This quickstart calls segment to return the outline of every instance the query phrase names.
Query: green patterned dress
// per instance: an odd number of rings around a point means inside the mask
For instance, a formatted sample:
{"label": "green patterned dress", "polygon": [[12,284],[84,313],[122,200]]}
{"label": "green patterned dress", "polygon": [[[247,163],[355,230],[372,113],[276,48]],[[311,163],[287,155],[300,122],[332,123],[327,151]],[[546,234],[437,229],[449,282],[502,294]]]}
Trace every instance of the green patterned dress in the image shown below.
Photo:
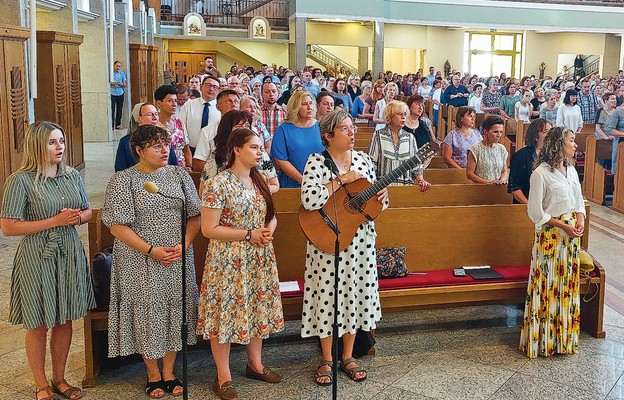
{"label": "green patterned dress", "polygon": [[[58,324],[82,318],[87,310],[95,307],[91,276],[85,251],[75,226],[63,226],[24,236],[18,246],[15,256],[11,282],[11,297],[9,321],[13,324],[23,324],[27,330],[43,326],[51,328]],[[12,175],[6,180],[2,208],[0,217],[28,221],[48,219],[58,214],[62,208],[89,209],[89,204],[83,182],[79,173],[72,168],[68,168],[53,178],[48,178],[37,193],[34,186],[35,172],[18,172]]]}

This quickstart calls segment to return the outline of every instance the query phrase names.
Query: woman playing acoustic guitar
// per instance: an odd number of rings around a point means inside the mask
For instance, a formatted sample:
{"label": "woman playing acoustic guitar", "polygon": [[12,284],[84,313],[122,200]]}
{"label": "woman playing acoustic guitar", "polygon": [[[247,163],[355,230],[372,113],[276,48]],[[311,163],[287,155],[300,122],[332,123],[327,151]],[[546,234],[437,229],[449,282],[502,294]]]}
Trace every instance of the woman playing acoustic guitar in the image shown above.
{"label": "woman playing acoustic guitar", "polygon": [[[374,222],[368,221],[360,225],[350,245],[340,253],[340,272],[338,335],[342,337],[344,345],[340,365],[342,370],[354,381],[363,381],[366,377],[366,372],[352,357],[355,334],[358,329],[369,331],[374,328],[381,317],[377,278]],[[308,158],[303,175],[301,197],[302,206],[307,210],[319,210],[329,201],[331,196],[343,186],[362,178],[371,182],[375,181],[374,167],[368,155],[354,150],[354,135],[357,129],[348,113],[338,110],[325,114],[320,122],[321,140],[327,151],[323,153],[313,153]],[[332,334],[334,294],[333,289],[334,278],[333,255],[322,251],[308,241],[306,262],[304,300],[301,337],[320,336],[322,351],[322,359],[315,376],[316,383],[322,386],[329,386],[334,378],[331,371],[332,357]],[[377,193],[377,200],[388,207],[388,191],[384,188]],[[333,160],[336,168],[333,173],[325,159]],[[347,214],[342,212],[342,218],[346,220]]]}

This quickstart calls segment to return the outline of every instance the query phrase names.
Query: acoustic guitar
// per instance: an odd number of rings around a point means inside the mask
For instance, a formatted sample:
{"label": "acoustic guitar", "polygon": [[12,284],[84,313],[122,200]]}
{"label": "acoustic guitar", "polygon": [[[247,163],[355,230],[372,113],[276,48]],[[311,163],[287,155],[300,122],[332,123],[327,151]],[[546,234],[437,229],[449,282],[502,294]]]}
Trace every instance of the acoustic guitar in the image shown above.
{"label": "acoustic guitar", "polygon": [[[308,240],[320,250],[327,253],[334,253],[336,232],[338,232],[340,252],[345,250],[351,243],[360,225],[365,222],[374,220],[381,213],[383,205],[375,198],[378,192],[392,183],[400,176],[420,165],[429,161],[439,151],[439,146],[434,142],[430,142],[419,149],[416,154],[385,176],[371,184],[365,177],[342,186],[330,197],[324,207],[318,210],[310,211],[301,206],[298,213],[300,227]],[[336,205],[338,225],[334,211],[334,200]]]}

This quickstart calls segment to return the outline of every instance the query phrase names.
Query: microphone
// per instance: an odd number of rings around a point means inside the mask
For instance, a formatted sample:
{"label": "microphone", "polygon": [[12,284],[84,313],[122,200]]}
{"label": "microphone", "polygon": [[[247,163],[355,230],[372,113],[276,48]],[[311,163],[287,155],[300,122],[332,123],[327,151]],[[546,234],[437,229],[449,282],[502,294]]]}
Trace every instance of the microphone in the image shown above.
{"label": "microphone", "polygon": [[330,158],[325,158],[324,163],[325,166],[333,173],[337,176],[339,175],[339,172],[336,165],[335,164]]}
{"label": "microphone", "polygon": [[146,191],[153,194],[159,193],[159,188],[157,184],[153,182],[149,181],[146,181],[143,186]]}

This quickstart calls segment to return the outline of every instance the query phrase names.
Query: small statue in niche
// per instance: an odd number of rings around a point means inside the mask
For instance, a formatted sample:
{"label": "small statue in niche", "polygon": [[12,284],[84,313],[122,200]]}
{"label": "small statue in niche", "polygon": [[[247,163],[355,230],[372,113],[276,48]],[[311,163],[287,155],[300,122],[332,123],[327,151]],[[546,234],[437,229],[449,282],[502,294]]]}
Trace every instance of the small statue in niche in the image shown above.
{"label": "small statue in niche", "polygon": [[447,77],[450,75],[451,71],[451,65],[449,61],[450,60],[446,60],[446,62],[444,64],[444,76]]}
{"label": "small statue in niche", "polygon": [[542,80],[544,79],[545,70],[547,66],[545,63],[546,62],[541,62],[540,66],[539,67],[539,71],[540,71],[539,75],[539,79]]}

